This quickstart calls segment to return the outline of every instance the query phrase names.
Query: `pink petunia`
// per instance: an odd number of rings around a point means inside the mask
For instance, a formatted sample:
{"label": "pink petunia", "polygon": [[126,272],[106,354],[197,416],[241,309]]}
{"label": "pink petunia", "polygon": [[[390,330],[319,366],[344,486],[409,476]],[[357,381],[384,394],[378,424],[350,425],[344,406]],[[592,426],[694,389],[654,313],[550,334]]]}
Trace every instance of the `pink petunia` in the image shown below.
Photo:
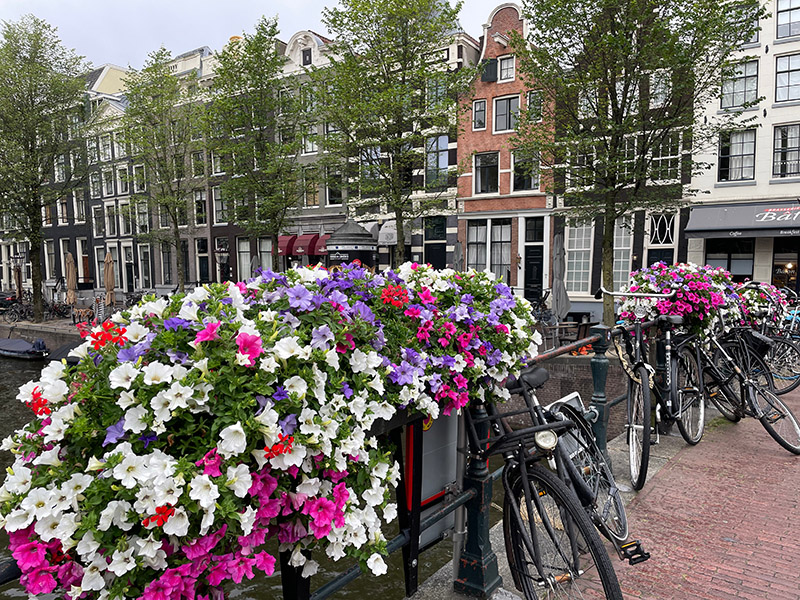
{"label": "pink petunia", "polygon": [[195,343],[198,343],[206,341],[212,341],[219,338],[218,331],[221,324],[220,322],[211,322],[213,323],[208,323],[204,329],[198,332],[195,339]]}
{"label": "pink petunia", "polygon": [[203,458],[195,463],[198,467],[203,465],[204,469],[203,474],[215,477],[218,477],[222,475],[220,468],[222,462],[222,458],[216,454],[218,449],[214,448],[206,453]]}
{"label": "pink petunia", "polygon": [[419,301],[425,304],[431,304],[436,302],[437,297],[432,296],[431,291],[427,288],[423,287],[417,294]]}
{"label": "pink petunia", "polygon": [[49,567],[34,570],[23,575],[19,580],[29,594],[37,595],[50,593],[56,588],[57,583],[50,571],[56,567]]}
{"label": "pink petunia", "polygon": [[264,572],[268,576],[273,575],[276,560],[275,557],[264,551],[254,555],[256,568]]}
{"label": "pink petunia", "polygon": [[16,547],[12,553],[13,558],[15,559],[20,569],[25,573],[35,570],[48,564],[45,560],[46,552],[47,548],[44,544],[34,541]]}
{"label": "pink petunia", "polygon": [[264,351],[262,347],[262,340],[260,336],[242,332],[236,337],[236,342],[239,348],[240,353],[249,357],[249,362],[248,366],[252,367],[255,363],[255,359],[259,357]]}

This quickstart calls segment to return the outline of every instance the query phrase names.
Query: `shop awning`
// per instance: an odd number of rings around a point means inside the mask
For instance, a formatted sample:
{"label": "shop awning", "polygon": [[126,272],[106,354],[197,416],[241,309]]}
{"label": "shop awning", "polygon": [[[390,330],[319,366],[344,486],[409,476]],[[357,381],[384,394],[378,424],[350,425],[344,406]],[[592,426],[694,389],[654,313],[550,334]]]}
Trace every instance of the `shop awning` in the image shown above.
{"label": "shop awning", "polygon": [[800,236],[800,202],[792,200],[783,202],[728,204],[697,206],[692,207],[689,220],[685,230],[686,237],[693,238],[777,237]]}
{"label": "shop awning", "polygon": [[319,234],[305,234],[298,236],[294,244],[292,254],[297,255],[307,255],[312,254],[312,251],[319,237]]}
{"label": "shop awning", "polygon": [[330,234],[325,234],[320,236],[319,237],[310,253],[310,254],[316,256],[324,256],[328,254],[327,247],[327,242],[330,237]]}
{"label": "shop awning", "polygon": [[284,236],[278,236],[278,254],[282,256],[286,256],[292,254],[297,235],[286,235]]}

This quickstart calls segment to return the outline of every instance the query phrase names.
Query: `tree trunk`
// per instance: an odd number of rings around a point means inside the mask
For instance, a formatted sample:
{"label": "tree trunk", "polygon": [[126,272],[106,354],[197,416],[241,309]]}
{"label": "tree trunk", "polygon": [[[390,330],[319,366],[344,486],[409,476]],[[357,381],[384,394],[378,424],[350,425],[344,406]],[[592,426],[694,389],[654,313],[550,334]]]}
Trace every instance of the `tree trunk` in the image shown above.
{"label": "tree trunk", "polygon": [[[601,262],[602,284],[605,289],[609,291],[614,291],[613,269],[614,259],[614,234],[615,230],[614,207],[614,198],[607,195],[605,203],[605,215],[603,221],[602,255]],[[614,308],[614,298],[608,295],[604,295],[603,300],[603,323],[609,326],[613,326],[616,320],[616,316]]]}
{"label": "tree trunk", "polygon": [[270,236],[271,241],[272,253],[271,252],[272,260],[272,270],[277,273],[279,270],[280,257],[278,253],[279,252],[278,239],[278,235],[272,234]]}
{"label": "tree trunk", "polygon": [[41,263],[41,253],[42,241],[40,231],[37,231],[38,227],[34,225],[34,230],[29,241],[30,245],[29,249],[32,275],[32,293],[34,313],[34,322],[43,322],[42,272]]}
{"label": "tree trunk", "polygon": [[181,242],[180,233],[177,224],[177,214],[173,220],[173,240],[176,250],[176,263],[178,282],[178,293],[185,293],[185,278],[184,259]]}
{"label": "tree trunk", "polygon": [[396,208],[395,213],[397,241],[395,249],[395,269],[405,262],[405,224],[403,220],[403,215],[402,210]]}

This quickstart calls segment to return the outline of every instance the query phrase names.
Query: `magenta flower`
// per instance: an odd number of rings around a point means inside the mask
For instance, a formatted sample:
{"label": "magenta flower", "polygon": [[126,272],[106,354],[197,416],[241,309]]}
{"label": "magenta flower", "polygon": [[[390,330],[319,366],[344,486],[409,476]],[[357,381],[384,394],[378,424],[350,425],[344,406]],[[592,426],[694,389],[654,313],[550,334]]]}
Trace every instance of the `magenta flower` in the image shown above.
{"label": "magenta flower", "polygon": [[203,458],[196,462],[196,466],[203,466],[204,468],[203,474],[215,477],[221,476],[220,466],[222,462],[222,458],[216,454],[218,449],[214,448],[206,453]]}
{"label": "magenta flower", "polygon": [[256,568],[262,571],[269,576],[273,575],[274,571],[274,567],[276,560],[273,556],[264,551],[254,555]]}
{"label": "magenta flower", "polygon": [[239,555],[227,562],[227,568],[234,583],[239,584],[245,578],[250,579],[254,578],[253,567],[257,561],[254,559]]}
{"label": "magenta flower", "polygon": [[45,559],[47,546],[35,541],[17,546],[12,553],[13,558],[15,559],[20,569],[25,573],[47,565]]}
{"label": "magenta flower", "polygon": [[221,324],[220,322],[211,322],[213,323],[208,323],[204,329],[198,332],[195,339],[195,343],[206,341],[212,341],[218,338],[218,330]]}
{"label": "magenta flower", "polygon": [[50,593],[56,588],[57,583],[50,571],[56,567],[48,567],[46,568],[36,569],[24,575],[19,579],[29,594],[37,595]]}
{"label": "magenta flower", "polygon": [[432,296],[431,291],[427,288],[423,288],[417,294],[419,300],[424,304],[431,304],[436,302],[437,297]]}
{"label": "magenta flower", "polygon": [[236,337],[236,342],[239,348],[240,353],[249,357],[249,362],[248,366],[252,367],[255,363],[255,359],[259,357],[264,351],[262,347],[262,340],[260,336],[242,332]]}

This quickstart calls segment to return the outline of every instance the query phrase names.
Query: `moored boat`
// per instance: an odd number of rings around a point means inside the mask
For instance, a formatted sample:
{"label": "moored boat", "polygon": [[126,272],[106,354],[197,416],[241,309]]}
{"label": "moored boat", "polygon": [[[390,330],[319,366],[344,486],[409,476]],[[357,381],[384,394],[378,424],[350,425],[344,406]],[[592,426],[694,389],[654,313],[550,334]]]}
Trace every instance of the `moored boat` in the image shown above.
{"label": "moored boat", "polygon": [[50,353],[43,340],[38,339],[33,343],[20,339],[0,339],[0,356],[12,358],[29,359],[39,360],[47,358]]}

